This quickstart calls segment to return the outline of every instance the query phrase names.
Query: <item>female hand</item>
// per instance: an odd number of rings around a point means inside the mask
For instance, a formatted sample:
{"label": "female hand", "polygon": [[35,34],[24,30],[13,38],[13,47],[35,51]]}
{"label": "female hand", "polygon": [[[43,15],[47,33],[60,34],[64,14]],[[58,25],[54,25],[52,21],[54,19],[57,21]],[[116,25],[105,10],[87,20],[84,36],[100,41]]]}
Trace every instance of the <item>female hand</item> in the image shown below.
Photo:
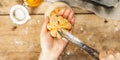
{"label": "female hand", "polygon": [[[62,39],[54,39],[50,34],[47,28],[47,25],[49,21],[49,17],[47,17],[46,16],[45,21],[43,24],[42,29],[40,34],[40,38],[41,50],[41,54],[39,58],[39,60],[57,60],[60,55],[66,46],[68,42],[68,40]],[[58,15],[62,16],[67,19],[68,19],[71,24],[74,25],[74,21],[75,23],[74,18],[74,13],[72,9],[68,8],[67,9],[63,9],[59,11]]]}

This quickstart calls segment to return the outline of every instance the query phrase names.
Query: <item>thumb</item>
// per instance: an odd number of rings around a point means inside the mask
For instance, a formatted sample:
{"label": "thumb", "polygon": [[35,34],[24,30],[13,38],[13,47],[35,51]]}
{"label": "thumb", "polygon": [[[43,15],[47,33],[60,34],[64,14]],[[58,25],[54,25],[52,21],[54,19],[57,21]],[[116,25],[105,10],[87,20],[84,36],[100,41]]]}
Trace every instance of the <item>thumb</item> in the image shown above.
{"label": "thumb", "polygon": [[49,19],[50,18],[46,17],[44,22],[42,26],[41,33],[46,33],[47,31],[47,25],[49,21]]}

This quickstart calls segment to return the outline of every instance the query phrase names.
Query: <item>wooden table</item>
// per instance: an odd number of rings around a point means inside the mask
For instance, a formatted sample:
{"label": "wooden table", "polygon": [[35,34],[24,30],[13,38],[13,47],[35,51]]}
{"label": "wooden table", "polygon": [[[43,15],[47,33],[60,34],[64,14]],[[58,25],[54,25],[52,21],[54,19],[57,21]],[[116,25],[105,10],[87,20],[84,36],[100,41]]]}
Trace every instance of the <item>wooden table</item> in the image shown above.
{"label": "wooden table", "polygon": [[[40,5],[39,7],[35,8],[31,8],[29,7],[27,8],[29,11],[31,18],[27,23],[21,25],[17,25],[12,22],[10,18],[9,13],[11,7],[17,4],[21,4],[24,2],[21,0],[0,0],[0,60],[38,60],[38,59],[40,52],[41,48],[40,50],[40,33],[39,35],[41,28],[42,24],[44,21],[44,13],[47,8],[48,6],[49,8],[49,4],[45,2]],[[105,50],[114,49],[118,51],[120,51],[120,46],[119,48],[120,42],[120,21],[112,20],[105,19],[97,16],[91,12],[84,10],[78,8],[72,7],[75,12],[75,28],[74,26],[73,34],[90,46],[99,51]],[[65,50],[61,55],[59,59],[62,60],[95,60],[85,52],[79,48],[75,45],[70,42],[69,43]]]}

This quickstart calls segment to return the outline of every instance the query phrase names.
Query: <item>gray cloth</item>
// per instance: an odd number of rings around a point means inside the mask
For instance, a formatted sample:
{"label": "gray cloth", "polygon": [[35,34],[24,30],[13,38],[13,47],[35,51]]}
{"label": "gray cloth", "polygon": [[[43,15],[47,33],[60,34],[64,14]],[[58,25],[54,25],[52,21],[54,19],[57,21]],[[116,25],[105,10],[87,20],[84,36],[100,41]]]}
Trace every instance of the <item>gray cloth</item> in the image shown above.
{"label": "gray cloth", "polygon": [[99,1],[95,0],[90,0],[96,2],[94,3],[89,2],[89,0],[45,0],[51,2],[62,1],[67,3],[71,6],[85,9],[93,12],[97,15],[107,19],[118,20],[120,20],[120,4],[119,0],[105,0],[107,1],[103,0],[97,0]]}
{"label": "gray cloth", "polygon": [[86,1],[90,1],[104,6],[109,7],[116,7],[119,1],[120,0],[88,0]]}

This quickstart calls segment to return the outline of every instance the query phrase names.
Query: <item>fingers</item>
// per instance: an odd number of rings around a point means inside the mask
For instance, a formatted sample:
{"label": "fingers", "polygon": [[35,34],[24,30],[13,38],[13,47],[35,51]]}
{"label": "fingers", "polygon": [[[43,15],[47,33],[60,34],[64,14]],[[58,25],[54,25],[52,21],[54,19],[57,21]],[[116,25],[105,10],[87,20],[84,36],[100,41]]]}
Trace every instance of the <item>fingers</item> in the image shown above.
{"label": "fingers", "polygon": [[74,27],[75,20],[73,17],[70,22]]}
{"label": "fingers", "polygon": [[64,13],[66,9],[63,9],[59,11],[58,15],[63,16]]}
{"label": "fingers", "polygon": [[49,21],[49,19],[50,18],[46,17],[44,22],[42,26],[41,33],[47,33],[47,25]]}
{"label": "fingers", "polygon": [[70,19],[71,21],[74,15],[74,11],[72,9],[68,8],[67,8],[65,9],[59,10],[61,11],[57,14],[61,16],[62,16],[70,21]]}
{"label": "fingers", "polygon": [[64,18],[68,19],[69,14],[71,13],[71,9],[67,8],[69,9],[66,9],[63,15]]}
{"label": "fingers", "polygon": [[68,16],[68,20],[71,21],[74,17],[74,11],[71,10]]}
{"label": "fingers", "polygon": [[70,21],[70,22],[73,26],[75,22],[74,15],[74,11],[72,9],[68,8],[64,9],[60,10],[61,11],[57,14],[61,16],[62,16]]}

